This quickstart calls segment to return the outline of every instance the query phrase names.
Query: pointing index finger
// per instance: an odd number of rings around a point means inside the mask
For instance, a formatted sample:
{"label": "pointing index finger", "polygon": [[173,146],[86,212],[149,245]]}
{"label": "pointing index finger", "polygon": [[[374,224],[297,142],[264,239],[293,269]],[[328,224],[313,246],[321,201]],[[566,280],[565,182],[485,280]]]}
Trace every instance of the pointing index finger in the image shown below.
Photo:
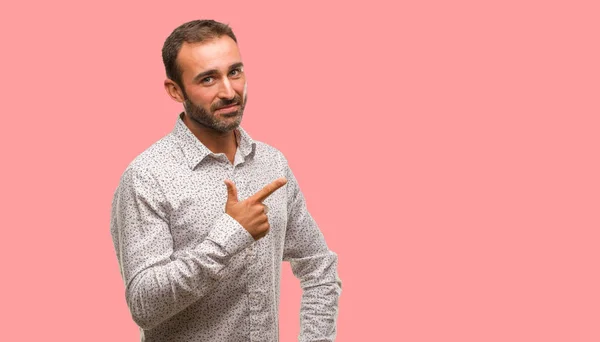
{"label": "pointing index finger", "polygon": [[277,179],[271,183],[267,185],[252,196],[249,198],[254,201],[259,202],[263,202],[267,197],[287,183],[287,179],[284,177],[282,177]]}

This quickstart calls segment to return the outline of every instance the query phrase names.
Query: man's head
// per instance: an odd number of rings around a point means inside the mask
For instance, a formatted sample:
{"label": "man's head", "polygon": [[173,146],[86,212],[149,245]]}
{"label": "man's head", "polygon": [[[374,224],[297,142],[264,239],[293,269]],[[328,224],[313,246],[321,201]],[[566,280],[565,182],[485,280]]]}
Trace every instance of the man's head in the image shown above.
{"label": "man's head", "polygon": [[196,20],[182,25],[173,31],[164,43],[162,54],[168,79],[164,81],[165,88],[170,96],[177,101],[183,103],[187,116],[192,120],[201,125],[220,132],[228,132],[238,127],[241,121],[246,101],[246,80],[236,38],[232,31],[227,25],[210,20]]}

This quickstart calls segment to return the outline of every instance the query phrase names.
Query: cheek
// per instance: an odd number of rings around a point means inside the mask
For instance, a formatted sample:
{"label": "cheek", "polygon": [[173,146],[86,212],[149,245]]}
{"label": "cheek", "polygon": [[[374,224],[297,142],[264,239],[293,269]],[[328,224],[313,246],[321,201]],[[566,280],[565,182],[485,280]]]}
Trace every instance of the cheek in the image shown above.
{"label": "cheek", "polygon": [[244,81],[240,81],[239,83],[235,83],[235,85],[234,85],[236,93],[240,94],[243,96],[245,96],[247,91],[247,83]]}
{"label": "cheek", "polygon": [[202,91],[197,91],[189,92],[188,95],[189,96],[191,101],[197,105],[203,106],[206,107],[210,106],[215,99],[217,95],[212,93],[214,92],[208,92],[205,90]]}

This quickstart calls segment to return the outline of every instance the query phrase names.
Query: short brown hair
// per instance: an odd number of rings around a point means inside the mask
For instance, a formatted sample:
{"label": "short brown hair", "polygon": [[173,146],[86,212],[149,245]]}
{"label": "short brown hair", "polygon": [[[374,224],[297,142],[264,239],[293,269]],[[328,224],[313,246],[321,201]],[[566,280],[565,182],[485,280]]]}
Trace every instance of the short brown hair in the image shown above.
{"label": "short brown hair", "polygon": [[228,25],[212,20],[194,20],[181,25],[174,30],[165,41],[162,50],[162,56],[165,67],[167,77],[183,88],[181,80],[182,72],[179,67],[176,60],[183,43],[200,43],[209,40],[218,38],[225,35],[231,37],[237,44],[237,40],[232,30]]}

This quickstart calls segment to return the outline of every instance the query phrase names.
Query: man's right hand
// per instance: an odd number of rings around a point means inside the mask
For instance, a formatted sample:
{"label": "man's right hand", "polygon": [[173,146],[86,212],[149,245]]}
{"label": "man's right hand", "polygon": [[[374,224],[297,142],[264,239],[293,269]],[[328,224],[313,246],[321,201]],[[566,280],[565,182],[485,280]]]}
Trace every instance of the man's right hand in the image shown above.
{"label": "man's right hand", "polygon": [[228,192],[228,196],[225,208],[225,212],[233,218],[252,235],[255,240],[262,238],[268,233],[270,227],[266,213],[265,206],[262,202],[275,191],[287,183],[287,179],[283,177],[277,179],[260,190],[252,196],[242,201],[238,201],[237,190],[235,184],[230,180],[225,180]]}

